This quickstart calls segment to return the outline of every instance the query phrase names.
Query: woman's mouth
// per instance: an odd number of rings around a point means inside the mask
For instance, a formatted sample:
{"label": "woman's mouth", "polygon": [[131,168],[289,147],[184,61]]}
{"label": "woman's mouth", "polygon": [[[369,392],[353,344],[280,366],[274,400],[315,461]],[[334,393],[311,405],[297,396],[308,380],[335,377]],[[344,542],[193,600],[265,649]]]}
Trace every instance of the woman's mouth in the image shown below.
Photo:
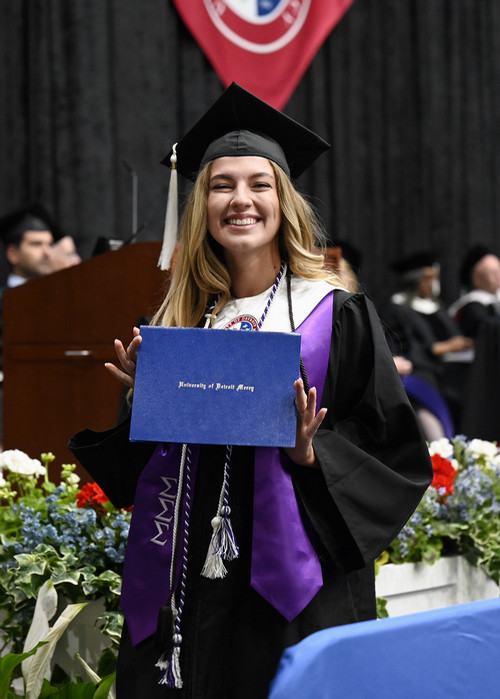
{"label": "woman's mouth", "polygon": [[232,218],[226,219],[229,225],[238,226],[243,226],[252,225],[257,223],[259,219],[254,217],[248,217],[244,218]]}

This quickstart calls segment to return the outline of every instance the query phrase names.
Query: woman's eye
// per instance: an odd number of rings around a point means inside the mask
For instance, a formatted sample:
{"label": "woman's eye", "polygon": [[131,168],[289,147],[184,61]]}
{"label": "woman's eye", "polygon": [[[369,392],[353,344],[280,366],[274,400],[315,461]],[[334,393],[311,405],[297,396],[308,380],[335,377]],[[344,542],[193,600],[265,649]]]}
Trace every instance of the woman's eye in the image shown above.
{"label": "woman's eye", "polygon": [[270,184],[265,182],[259,182],[255,184],[254,183],[254,188],[259,189],[266,189],[270,188]]}

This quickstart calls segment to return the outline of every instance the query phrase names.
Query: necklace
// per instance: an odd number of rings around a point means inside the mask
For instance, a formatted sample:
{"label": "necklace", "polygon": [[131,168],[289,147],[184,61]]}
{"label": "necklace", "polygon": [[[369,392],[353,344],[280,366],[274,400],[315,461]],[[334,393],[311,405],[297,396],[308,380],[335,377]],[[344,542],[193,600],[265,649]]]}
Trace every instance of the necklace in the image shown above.
{"label": "necklace", "polygon": [[278,292],[280,284],[286,272],[287,267],[285,262],[282,261],[280,269],[272,288],[263,313],[258,324],[258,330],[260,330],[269,310],[273,300]]}

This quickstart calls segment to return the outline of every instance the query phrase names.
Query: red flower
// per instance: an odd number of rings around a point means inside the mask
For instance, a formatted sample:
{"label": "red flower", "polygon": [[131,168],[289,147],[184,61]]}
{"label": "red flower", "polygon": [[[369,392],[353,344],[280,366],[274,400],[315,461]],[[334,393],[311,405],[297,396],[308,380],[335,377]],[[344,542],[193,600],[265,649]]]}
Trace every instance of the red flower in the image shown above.
{"label": "red flower", "polygon": [[445,494],[449,494],[453,492],[453,485],[457,472],[450,461],[437,454],[431,456],[434,473],[433,481],[432,481],[431,486],[438,490],[445,487]]}
{"label": "red flower", "polygon": [[76,496],[77,506],[82,507],[91,506],[108,502],[108,498],[97,483],[86,483]]}

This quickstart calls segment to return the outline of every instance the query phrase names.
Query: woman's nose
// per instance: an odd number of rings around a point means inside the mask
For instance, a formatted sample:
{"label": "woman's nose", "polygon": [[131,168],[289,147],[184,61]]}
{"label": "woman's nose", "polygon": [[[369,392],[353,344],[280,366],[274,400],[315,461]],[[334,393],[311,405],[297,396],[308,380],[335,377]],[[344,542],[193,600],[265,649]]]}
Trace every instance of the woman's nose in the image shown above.
{"label": "woman's nose", "polygon": [[247,186],[241,185],[235,188],[233,193],[232,204],[236,206],[245,206],[251,203],[251,199],[250,192]]}

